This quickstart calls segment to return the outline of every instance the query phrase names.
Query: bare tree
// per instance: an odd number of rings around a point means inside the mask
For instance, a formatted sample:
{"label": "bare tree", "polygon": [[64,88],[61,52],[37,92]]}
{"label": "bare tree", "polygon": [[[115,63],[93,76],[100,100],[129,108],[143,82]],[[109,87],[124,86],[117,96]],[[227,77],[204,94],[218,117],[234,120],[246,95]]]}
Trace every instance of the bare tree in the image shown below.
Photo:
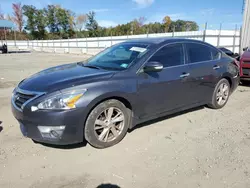
{"label": "bare tree", "polygon": [[78,31],[81,31],[83,27],[83,25],[87,22],[87,18],[88,19],[86,14],[81,14],[77,16],[76,19],[76,23],[75,24]]}
{"label": "bare tree", "polygon": [[4,19],[4,15],[1,9],[1,4],[0,6],[0,19]]}
{"label": "bare tree", "polygon": [[139,27],[142,27],[145,23],[147,19],[144,17],[139,17],[138,21],[139,25]]}
{"label": "bare tree", "polygon": [[9,14],[8,13],[5,17],[6,20],[13,21],[13,17]]}
{"label": "bare tree", "polygon": [[172,21],[171,22],[171,18],[169,16],[165,16],[163,19],[163,23],[165,28],[165,32],[168,32]]}
{"label": "bare tree", "polygon": [[21,32],[23,28],[23,22],[24,24],[23,17],[22,7],[21,3],[14,3],[12,4],[13,12],[13,20],[16,24],[18,28],[18,31]]}

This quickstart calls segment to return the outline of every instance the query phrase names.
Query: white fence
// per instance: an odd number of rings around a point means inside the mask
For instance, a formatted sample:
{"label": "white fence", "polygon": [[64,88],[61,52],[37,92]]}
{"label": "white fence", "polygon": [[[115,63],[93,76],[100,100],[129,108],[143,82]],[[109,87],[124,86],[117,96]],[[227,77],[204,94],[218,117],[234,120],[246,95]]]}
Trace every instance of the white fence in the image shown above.
{"label": "white fence", "polygon": [[21,41],[6,41],[9,48],[11,49],[14,47],[19,50],[29,50],[50,52],[59,53],[78,53],[95,54],[100,51],[114,44],[126,41],[126,40],[146,38],[161,37],[173,37],[194,39],[204,41],[218,47],[225,47],[235,52],[239,53],[240,45],[240,31],[238,30],[232,31],[234,30],[207,30],[203,31],[181,32],[167,33],[151,34],[122,36],[90,38],[81,38],[61,40],[43,40]]}

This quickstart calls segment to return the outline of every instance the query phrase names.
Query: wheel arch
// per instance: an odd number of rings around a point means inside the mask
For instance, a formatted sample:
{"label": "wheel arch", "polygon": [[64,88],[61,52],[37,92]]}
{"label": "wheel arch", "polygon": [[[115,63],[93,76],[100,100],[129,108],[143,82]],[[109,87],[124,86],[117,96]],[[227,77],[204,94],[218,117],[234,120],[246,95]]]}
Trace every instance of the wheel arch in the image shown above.
{"label": "wheel arch", "polygon": [[233,85],[233,81],[230,75],[228,74],[224,74],[221,79],[225,78],[223,79],[225,79],[229,82],[230,86],[230,90],[231,90]]}
{"label": "wheel arch", "polygon": [[131,100],[128,99],[125,94],[121,93],[117,94],[111,93],[103,95],[102,95],[98,97],[94,100],[88,105],[88,115],[87,113],[86,118],[84,124],[84,128],[86,123],[86,122],[89,116],[89,115],[93,109],[101,103],[105,101],[113,99],[117,100],[125,105],[125,106],[131,114],[130,125],[129,127],[132,128],[133,124],[132,119],[133,121],[133,108]]}

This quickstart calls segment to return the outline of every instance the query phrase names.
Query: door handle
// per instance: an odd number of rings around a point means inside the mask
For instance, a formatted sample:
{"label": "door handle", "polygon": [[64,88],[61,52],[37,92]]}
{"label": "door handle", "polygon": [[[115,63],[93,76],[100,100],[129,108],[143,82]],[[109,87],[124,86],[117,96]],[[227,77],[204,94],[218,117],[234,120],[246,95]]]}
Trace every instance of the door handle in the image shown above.
{"label": "door handle", "polygon": [[191,75],[189,74],[191,73],[182,73],[184,74],[180,75],[180,78],[185,78]]}
{"label": "door handle", "polygon": [[215,70],[220,69],[220,66],[216,65],[212,68]]}

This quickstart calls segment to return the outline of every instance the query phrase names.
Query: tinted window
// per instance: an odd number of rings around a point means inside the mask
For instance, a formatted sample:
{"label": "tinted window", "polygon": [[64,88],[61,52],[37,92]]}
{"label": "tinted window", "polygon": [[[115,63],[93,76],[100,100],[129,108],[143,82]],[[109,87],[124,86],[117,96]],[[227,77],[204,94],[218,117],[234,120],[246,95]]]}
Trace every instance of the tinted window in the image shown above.
{"label": "tinted window", "polygon": [[213,60],[217,60],[221,58],[220,57],[221,53],[217,50],[213,48],[211,48],[212,58]]}
{"label": "tinted window", "polygon": [[193,43],[190,43],[186,44],[186,47],[189,59],[189,63],[194,63],[199,62],[212,60],[212,54],[211,49],[213,49],[209,47],[204,45]]}
{"label": "tinted window", "polygon": [[100,68],[114,70],[123,70],[128,68],[131,63],[140,58],[148,52],[148,45],[143,44],[129,43],[122,43],[117,45],[116,45],[104,50],[100,53],[86,61],[89,65],[95,66]]}
{"label": "tinted window", "polygon": [[151,57],[150,61],[154,61],[159,62],[165,67],[175,66],[184,64],[184,60],[183,49],[182,44],[175,44],[171,45],[168,45],[164,47],[157,52]]}

